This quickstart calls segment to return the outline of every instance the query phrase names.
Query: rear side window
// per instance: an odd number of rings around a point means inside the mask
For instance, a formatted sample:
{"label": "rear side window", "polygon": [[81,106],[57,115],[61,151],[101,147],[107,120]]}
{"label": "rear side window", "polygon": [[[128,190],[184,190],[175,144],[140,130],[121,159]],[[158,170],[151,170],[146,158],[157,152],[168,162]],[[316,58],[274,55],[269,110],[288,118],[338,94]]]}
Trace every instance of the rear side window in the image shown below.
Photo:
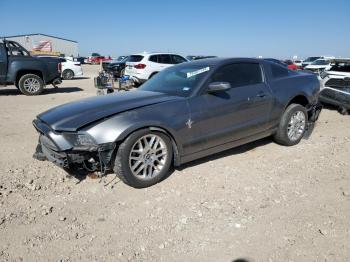
{"label": "rear side window", "polygon": [[278,65],[270,64],[271,72],[271,73],[273,77],[274,78],[278,78],[285,77],[289,75],[289,73],[288,69]]}
{"label": "rear side window", "polygon": [[172,55],[172,59],[174,64],[177,64],[182,63],[187,61],[182,57],[178,55]]}
{"label": "rear side window", "polygon": [[143,56],[141,55],[131,55],[128,60],[128,62],[140,62],[143,58]]}
{"label": "rear side window", "polygon": [[212,78],[212,82],[229,82],[231,85],[231,87],[236,87],[250,85],[258,84],[263,82],[262,72],[259,63],[238,63],[236,64],[227,65],[221,68],[216,72]]}
{"label": "rear side window", "polygon": [[158,55],[158,63],[167,64],[173,64],[171,58],[171,56],[167,54],[162,54],[164,55]]}
{"label": "rear side window", "polygon": [[149,61],[153,62],[158,63],[158,56],[157,55],[153,55],[149,57]]}

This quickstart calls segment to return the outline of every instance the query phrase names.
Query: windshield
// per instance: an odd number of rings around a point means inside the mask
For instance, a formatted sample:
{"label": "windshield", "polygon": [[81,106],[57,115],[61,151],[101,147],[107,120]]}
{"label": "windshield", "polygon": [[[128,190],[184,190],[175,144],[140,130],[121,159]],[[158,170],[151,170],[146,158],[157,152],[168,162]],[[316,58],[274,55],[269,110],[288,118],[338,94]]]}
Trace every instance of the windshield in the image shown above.
{"label": "windshield", "polygon": [[146,91],[150,91],[163,93],[171,95],[187,97],[191,95],[196,88],[204,78],[208,74],[211,69],[210,66],[204,65],[192,65],[187,63],[177,66],[171,67],[162,71],[143,84],[139,89]]}
{"label": "windshield", "polygon": [[327,65],[330,63],[328,61],[324,60],[317,60],[313,62],[312,65]]}
{"label": "windshield", "polygon": [[321,57],[309,57],[305,60],[303,61],[305,62],[312,62],[320,58]]}

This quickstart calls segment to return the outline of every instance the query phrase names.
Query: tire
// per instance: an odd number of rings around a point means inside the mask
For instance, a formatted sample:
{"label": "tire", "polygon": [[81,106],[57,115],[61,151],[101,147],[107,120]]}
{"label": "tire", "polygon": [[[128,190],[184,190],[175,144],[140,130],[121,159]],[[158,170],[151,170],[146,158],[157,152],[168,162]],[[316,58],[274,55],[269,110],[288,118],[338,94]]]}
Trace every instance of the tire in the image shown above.
{"label": "tire", "polygon": [[74,75],[74,72],[72,70],[68,69],[67,69],[63,71],[62,74],[62,78],[65,80],[69,80],[73,79]]}
{"label": "tire", "polygon": [[[121,180],[126,184],[135,188],[143,188],[151,186],[163,180],[169,173],[173,157],[173,152],[171,140],[167,135],[161,132],[152,131],[148,129],[142,129],[131,134],[119,147],[115,158],[114,171]],[[144,139],[146,139],[151,145],[148,149]],[[151,143],[153,137],[155,137],[153,144],[153,148]],[[140,143],[141,143],[143,150],[140,152]],[[162,157],[156,157],[156,155],[160,156]]]}
{"label": "tire", "polygon": [[26,74],[21,77],[18,83],[19,89],[22,93],[29,96],[41,94],[44,88],[44,83],[42,79],[38,76],[34,74]]}
{"label": "tire", "polygon": [[[281,118],[277,131],[273,137],[276,142],[282,145],[288,146],[292,146],[298,144],[304,135],[305,131],[306,131],[308,118],[306,108],[299,104],[290,104],[286,109]],[[292,122],[292,118],[295,120]]]}

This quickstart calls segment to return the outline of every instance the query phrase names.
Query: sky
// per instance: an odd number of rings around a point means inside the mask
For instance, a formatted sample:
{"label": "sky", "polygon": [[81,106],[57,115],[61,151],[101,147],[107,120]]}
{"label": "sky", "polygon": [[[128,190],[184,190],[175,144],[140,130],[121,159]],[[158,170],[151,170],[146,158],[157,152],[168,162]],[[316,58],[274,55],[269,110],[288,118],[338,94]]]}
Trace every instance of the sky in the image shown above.
{"label": "sky", "polygon": [[61,0],[57,1],[39,0],[0,0],[0,36],[36,33],[47,34],[78,41],[80,55],[87,56],[94,52],[115,57],[145,51],[170,51],[185,55],[202,55],[263,57],[289,58],[296,55],[300,58],[319,55],[342,57],[350,57],[350,0],[215,0],[126,0],[122,1],[118,0]]}

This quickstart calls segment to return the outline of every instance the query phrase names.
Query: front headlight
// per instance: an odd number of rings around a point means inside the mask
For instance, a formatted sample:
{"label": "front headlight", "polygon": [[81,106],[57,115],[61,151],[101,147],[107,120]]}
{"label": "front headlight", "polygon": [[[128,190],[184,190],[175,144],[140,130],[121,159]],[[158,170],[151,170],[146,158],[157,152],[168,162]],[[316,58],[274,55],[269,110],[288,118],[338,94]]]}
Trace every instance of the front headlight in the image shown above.
{"label": "front headlight", "polygon": [[76,133],[72,134],[64,134],[64,136],[73,146],[74,147],[88,146],[92,146],[96,145],[96,143],[92,137],[89,134],[85,133]]}

